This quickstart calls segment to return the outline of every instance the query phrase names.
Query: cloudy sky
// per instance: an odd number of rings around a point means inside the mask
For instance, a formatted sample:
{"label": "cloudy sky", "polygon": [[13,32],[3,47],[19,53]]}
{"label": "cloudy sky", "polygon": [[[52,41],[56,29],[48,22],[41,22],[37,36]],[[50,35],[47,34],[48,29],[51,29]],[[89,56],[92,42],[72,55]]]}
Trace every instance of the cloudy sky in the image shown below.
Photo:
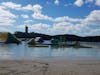
{"label": "cloudy sky", "polygon": [[35,32],[48,34],[52,35],[63,34],[74,34],[84,36],[96,36],[100,35],[100,0],[0,0],[0,31],[8,31],[14,33],[12,32],[19,31],[24,31],[24,27],[27,25],[29,27],[29,31],[31,32]]}

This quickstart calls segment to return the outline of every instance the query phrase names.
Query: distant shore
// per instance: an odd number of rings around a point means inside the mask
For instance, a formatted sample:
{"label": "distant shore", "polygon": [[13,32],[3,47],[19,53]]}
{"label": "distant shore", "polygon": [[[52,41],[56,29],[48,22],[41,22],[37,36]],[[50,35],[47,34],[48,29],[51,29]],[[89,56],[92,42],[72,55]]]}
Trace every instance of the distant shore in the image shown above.
{"label": "distant shore", "polygon": [[74,60],[60,59],[61,60],[57,59],[40,59],[30,60],[26,60],[22,59],[24,60],[0,60],[0,75],[100,75],[100,60]]}
{"label": "distant shore", "polygon": [[28,33],[27,32],[27,36],[25,32],[15,32],[14,35],[18,38],[25,40],[24,38],[28,37],[27,38],[29,39],[37,37],[42,37],[42,39],[47,40],[51,40],[52,38],[61,39],[62,38],[67,41],[75,41],[88,42],[100,42],[100,35],[96,36],[91,36],[93,35],[89,36],[83,36],[85,37],[73,34],[67,34],[53,35],[45,34],[32,32]]}

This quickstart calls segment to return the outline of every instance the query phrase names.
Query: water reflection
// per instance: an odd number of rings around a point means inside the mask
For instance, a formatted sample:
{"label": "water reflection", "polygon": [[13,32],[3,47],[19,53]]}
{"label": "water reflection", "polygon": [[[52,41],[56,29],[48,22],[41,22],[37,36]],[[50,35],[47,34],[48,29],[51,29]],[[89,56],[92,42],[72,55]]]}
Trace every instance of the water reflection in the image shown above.
{"label": "water reflection", "polygon": [[84,59],[82,58],[88,59],[86,58],[91,59],[100,59],[100,49],[98,48],[92,47],[94,48],[53,48],[49,46],[50,47],[40,47],[42,48],[38,47],[28,47],[28,46],[24,41],[23,43],[19,45],[13,44],[0,44],[0,59],[24,59],[22,58],[27,59],[42,58],[64,58],[75,59],[73,58],[77,59],[79,58]]}

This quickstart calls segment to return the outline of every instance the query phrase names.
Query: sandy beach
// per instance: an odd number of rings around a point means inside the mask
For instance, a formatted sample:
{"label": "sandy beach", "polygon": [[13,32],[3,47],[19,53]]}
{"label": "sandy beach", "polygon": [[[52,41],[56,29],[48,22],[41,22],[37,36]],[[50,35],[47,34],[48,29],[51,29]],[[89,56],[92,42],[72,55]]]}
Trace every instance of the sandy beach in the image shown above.
{"label": "sandy beach", "polygon": [[35,60],[0,60],[0,75],[100,75],[100,60],[66,60],[60,59],[62,60],[54,59],[37,59]]}

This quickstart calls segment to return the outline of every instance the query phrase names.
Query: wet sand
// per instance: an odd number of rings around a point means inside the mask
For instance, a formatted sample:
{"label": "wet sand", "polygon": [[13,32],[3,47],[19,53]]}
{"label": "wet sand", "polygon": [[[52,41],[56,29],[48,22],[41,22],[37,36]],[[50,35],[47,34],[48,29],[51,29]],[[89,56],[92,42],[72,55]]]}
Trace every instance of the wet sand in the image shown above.
{"label": "wet sand", "polygon": [[35,60],[0,60],[0,75],[100,75],[100,60],[66,60],[60,59],[62,60],[54,59],[37,59]]}

